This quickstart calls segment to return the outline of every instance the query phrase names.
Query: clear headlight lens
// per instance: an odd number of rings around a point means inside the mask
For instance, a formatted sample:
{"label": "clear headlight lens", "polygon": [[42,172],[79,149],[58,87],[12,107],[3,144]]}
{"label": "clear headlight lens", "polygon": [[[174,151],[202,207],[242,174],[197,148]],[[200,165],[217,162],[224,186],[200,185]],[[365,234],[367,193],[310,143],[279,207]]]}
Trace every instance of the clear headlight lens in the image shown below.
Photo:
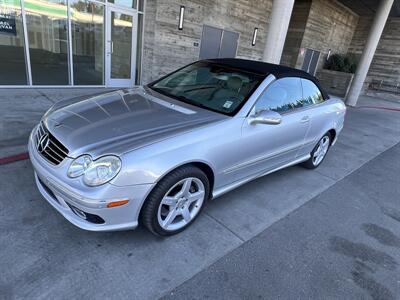
{"label": "clear headlight lens", "polygon": [[68,170],[67,175],[72,178],[75,178],[83,175],[88,168],[92,161],[91,157],[88,155],[82,155],[74,160],[71,164]]}
{"label": "clear headlight lens", "polygon": [[84,174],[84,183],[90,186],[95,186],[103,184],[111,180],[117,175],[121,168],[121,161],[118,157],[114,156],[106,156],[96,160],[91,163],[87,169]]}
{"label": "clear headlight lens", "polygon": [[118,157],[114,156],[105,156],[93,161],[89,155],[83,155],[74,160],[71,165],[68,171],[68,176],[73,178],[83,175],[83,180],[86,185],[93,186],[97,186],[105,183],[113,179],[119,172],[121,168],[121,161]]}

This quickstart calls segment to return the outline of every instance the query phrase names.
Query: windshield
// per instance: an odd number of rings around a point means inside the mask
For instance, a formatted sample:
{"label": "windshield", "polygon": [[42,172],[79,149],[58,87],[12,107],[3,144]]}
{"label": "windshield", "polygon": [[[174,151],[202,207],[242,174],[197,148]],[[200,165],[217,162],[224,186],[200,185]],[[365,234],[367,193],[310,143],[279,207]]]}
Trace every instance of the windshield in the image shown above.
{"label": "windshield", "polygon": [[177,71],[148,86],[152,89],[163,94],[190,104],[205,108],[214,111],[229,115],[234,115],[242,106],[265,77],[257,74],[235,69],[225,66],[203,61],[192,64]]}

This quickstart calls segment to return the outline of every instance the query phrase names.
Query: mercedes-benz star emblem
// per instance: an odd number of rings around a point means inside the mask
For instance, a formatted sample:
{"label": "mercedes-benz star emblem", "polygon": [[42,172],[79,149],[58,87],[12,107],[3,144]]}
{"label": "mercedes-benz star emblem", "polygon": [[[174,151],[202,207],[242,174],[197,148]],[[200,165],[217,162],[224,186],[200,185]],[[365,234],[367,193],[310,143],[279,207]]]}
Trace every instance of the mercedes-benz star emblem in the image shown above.
{"label": "mercedes-benz star emblem", "polygon": [[50,140],[49,141],[49,136],[47,133],[43,135],[40,139],[37,146],[37,150],[40,152],[42,152],[48,147]]}

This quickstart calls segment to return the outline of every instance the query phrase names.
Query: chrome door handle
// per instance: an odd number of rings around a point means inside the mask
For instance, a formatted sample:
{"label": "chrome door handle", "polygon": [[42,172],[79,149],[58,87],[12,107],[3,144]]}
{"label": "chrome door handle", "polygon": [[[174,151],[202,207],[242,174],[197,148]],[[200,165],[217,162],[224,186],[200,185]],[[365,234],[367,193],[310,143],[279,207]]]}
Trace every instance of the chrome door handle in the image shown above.
{"label": "chrome door handle", "polygon": [[305,123],[309,122],[310,119],[309,116],[305,116],[301,119],[301,123]]}

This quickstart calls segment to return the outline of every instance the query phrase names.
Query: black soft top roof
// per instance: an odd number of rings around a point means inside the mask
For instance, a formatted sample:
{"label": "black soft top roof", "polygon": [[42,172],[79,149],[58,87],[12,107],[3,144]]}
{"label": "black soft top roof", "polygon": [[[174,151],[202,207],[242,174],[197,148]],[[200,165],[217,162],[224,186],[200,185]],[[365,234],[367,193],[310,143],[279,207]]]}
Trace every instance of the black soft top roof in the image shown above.
{"label": "black soft top roof", "polygon": [[207,59],[206,61],[231,67],[255,73],[257,73],[266,77],[271,74],[277,78],[290,77],[298,77],[307,79],[315,83],[322,93],[324,98],[328,100],[329,96],[321,86],[319,82],[315,77],[304,71],[289,67],[258,61],[242,59],[230,58],[223,58],[221,59]]}

